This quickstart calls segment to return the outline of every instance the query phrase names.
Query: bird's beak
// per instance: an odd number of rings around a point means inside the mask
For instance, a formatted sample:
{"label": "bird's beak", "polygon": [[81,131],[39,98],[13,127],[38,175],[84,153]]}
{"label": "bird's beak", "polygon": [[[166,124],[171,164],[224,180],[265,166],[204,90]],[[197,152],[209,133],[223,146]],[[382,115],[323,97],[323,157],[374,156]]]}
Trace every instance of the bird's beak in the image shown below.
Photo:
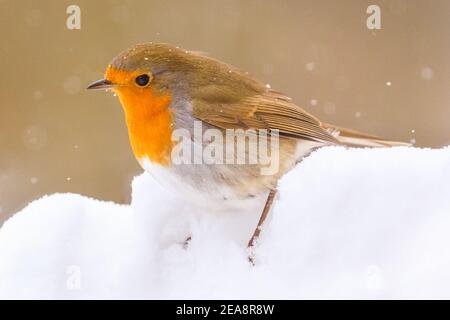
{"label": "bird's beak", "polygon": [[100,79],[90,84],[86,89],[91,90],[110,89],[113,87],[114,87],[114,83],[106,79]]}

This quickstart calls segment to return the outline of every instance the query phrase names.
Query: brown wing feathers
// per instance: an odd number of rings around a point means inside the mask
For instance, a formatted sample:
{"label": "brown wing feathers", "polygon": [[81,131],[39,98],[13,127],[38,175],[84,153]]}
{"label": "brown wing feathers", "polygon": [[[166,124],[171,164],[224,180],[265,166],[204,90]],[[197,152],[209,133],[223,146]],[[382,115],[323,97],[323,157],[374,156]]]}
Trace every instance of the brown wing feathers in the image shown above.
{"label": "brown wing feathers", "polygon": [[269,91],[252,97],[243,99],[238,103],[213,105],[209,102],[203,104],[202,100],[194,102],[194,116],[210,124],[223,129],[234,128],[248,129],[251,128],[258,129],[279,130],[281,136],[317,141],[321,141],[335,143],[339,143],[327,130],[322,128],[320,123],[317,119],[294,104],[286,97],[280,98],[280,94]]}

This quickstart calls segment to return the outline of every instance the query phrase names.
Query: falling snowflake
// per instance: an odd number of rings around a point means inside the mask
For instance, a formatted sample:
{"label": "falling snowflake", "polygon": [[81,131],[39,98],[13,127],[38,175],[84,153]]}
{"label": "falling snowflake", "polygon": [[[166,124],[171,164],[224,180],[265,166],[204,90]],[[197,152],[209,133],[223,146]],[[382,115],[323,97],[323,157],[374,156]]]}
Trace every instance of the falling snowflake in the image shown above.
{"label": "falling snowflake", "polygon": [[432,80],[434,74],[433,70],[429,67],[423,67],[421,70],[421,77],[425,80]]}
{"label": "falling snowflake", "polygon": [[310,62],[305,65],[305,69],[308,71],[313,71],[315,68],[315,64],[314,62]]}

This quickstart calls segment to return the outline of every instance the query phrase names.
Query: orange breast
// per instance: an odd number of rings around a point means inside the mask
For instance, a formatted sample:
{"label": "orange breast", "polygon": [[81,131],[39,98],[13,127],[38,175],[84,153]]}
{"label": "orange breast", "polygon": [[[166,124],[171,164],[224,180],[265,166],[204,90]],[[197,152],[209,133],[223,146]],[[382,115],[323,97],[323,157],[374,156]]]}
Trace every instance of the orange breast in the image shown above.
{"label": "orange breast", "polygon": [[126,122],[128,128],[130,141],[134,153],[139,162],[143,158],[147,157],[153,162],[163,165],[169,165],[172,146],[172,142],[171,138],[172,132],[172,115],[169,106],[172,98],[168,95],[159,96],[154,94],[151,88],[121,87],[116,90],[125,112]]}

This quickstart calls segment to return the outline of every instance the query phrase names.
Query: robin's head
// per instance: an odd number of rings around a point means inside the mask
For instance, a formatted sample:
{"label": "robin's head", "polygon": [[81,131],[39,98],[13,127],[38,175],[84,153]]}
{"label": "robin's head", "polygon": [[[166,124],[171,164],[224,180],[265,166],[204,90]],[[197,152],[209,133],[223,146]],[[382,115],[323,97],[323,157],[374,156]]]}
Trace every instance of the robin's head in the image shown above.
{"label": "robin's head", "polygon": [[117,55],[108,66],[105,73],[104,78],[91,84],[87,89],[105,89],[114,91],[118,96],[127,114],[144,102],[148,105],[146,112],[160,112],[165,107],[173,93],[174,88],[174,84],[179,84],[184,82],[176,80],[182,76],[193,71],[195,64],[189,63],[192,57],[188,57],[189,53],[166,44],[139,44]]}

